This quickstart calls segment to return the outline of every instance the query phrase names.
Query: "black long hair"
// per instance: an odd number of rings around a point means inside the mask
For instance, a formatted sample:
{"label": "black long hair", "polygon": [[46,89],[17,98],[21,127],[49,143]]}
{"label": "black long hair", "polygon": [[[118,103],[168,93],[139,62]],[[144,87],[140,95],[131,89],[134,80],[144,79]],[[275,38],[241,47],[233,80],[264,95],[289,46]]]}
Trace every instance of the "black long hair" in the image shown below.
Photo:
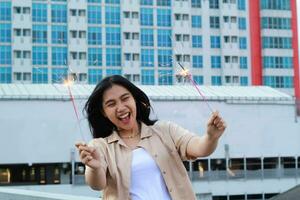
{"label": "black long hair", "polygon": [[132,95],[135,100],[136,106],[137,114],[136,118],[138,122],[142,122],[148,125],[153,125],[157,120],[150,120],[149,115],[150,115],[151,107],[149,99],[146,94],[127,79],[119,75],[112,75],[114,76],[109,76],[105,78],[100,82],[96,86],[92,93],[89,97],[85,105],[84,109],[86,113],[89,124],[90,129],[93,136],[93,138],[104,138],[112,134],[112,133],[116,128],[114,124],[107,118],[103,114],[103,106],[102,108],[103,95],[106,90],[110,88],[114,85],[118,85],[123,87],[127,89]]}

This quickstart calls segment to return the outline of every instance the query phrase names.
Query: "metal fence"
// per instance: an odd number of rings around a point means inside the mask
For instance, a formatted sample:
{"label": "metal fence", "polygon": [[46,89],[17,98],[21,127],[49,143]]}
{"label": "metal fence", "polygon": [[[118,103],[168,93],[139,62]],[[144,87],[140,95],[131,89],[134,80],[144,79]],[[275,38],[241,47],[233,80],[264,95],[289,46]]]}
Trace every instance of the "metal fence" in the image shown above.
{"label": "metal fence", "polygon": [[266,169],[262,170],[226,170],[206,171],[202,172],[198,171],[195,171],[189,172],[190,179],[193,180],[208,180],[213,181],[217,180],[242,179],[267,179],[294,178],[298,178],[300,174],[300,169]]}

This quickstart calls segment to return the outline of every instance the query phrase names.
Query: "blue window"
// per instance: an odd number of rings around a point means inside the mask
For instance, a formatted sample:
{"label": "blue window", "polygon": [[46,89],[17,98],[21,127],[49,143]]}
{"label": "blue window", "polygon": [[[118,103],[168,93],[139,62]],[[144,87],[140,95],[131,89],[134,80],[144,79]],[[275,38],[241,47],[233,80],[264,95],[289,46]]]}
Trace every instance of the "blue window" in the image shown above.
{"label": "blue window", "polygon": [[121,66],[121,49],[119,48],[107,48],[106,51],[106,65],[109,66]]}
{"label": "blue window", "polygon": [[291,37],[263,37],[262,42],[263,40],[263,48],[272,48],[287,49],[291,49],[292,47],[292,41]]}
{"label": "blue window", "polygon": [[161,85],[172,85],[173,83],[173,71],[171,70],[158,70],[158,75],[159,73],[158,80],[158,84]]}
{"label": "blue window", "polygon": [[140,11],[140,15],[141,25],[148,26],[153,26],[153,9],[151,8],[141,8]]}
{"label": "blue window", "polygon": [[221,47],[220,40],[220,36],[211,36],[210,38],[211,48],[220,48]]}
{"label": "blue window", "polygon": [[172,26],[171,25],[171,10],[169,9],[157,9],[157,26],[168,27]]}
{"label": "blue window", "polygon": [[248,77],[246,76],[241,76],[240,79],[240,85],[243,86],[247,86],[248,84]]}
{"label": "blue window", "polygon": [[290,10],[290,0],[262,0],[260,1],[261,5],[260,4],[261,8],[261,9],[265,9],[278,10]]}
{"label": "blue window", "polygon": [[203,66],[203,56],[198,55],[195,55],[193,56],[192,57],[193,64],[191,65],[195,68],[202,68]]}
{"label": "blue window", "polygon": [[93,5],[94,6],[88,6],[88,23],[93,24],[101,24],[101,6],[97,6]]}
{"label": "blue window", "polygon": [[88,3],[101,3],[101,0],[87,0]]}
{"label": "blue window", "polygon": [[106,45],[120,45],[121,43],[120,39],[121,35],[120,31],[121,31],[119,27],[106,27]]}
{"label": "blue window", "polygon": [[216,29],[220,28],[220,18],[217,16],[210,16],[210,28],[218,28]]}
{"label": "blue window", "polygon": [[48,54],[47,47],[38,46],[34,46],[32,49],[32,61],[33,65],[47,65],[48,63]]}
{"label": "blue window", "polygon": [[66,68],[52,68],[52,83],[63,83],[64,79],[65,81],[67,77],[67,73],[68,69]]}
{"label": "blue window", "polygon": [[246,5],[245,0],[238,0],[238,9],[241,10],[246,10]]}
{"label": "blue window", "polygon": [[61,26],[55,25],[51,27],[52,31],[52,43],[55,44],[67,44],[67,26]]}
{"label": "blue window", "polygon": [[0,42],[4,42],[3,43],[7,42],[11,42],[11,24],[0,24]]}
{"label": "blue window", "polygon": [[12,68],[10,67],[0,67],[0,83],[11,83],[12,81]]}
{"label": "blue window", "polygon": [[0,21],[11,21],[11,2],[0,2]]}
{"label": "blue window", "polygon": [[192,47],[195,48],[202,48],[202,36],[198,35],[193,35],[192,38]]}
{"label": "blue window", "polygon": [[107,77],[108,76],[115,75],[121,75],[122,73],[121,69],[107,69],[106,72]]}
{"label": "blue window", "polygon": [[51,7],[51,12],[52,22],[62,23],[66,23],[67,21],[67,5],[63,4],[52,4]]}
{"label": "blue window", "polygon": [[202,23],[201,22],[201,16],[196,15],[198,16],[192,15],[192,27],[195,28],[201,28]]}
{"label": "blue window", "polygon": [[88,65],[91,66],[102,66],[102,49],[100,48],[88,48]]}
{"label": "blue window", "polygon": [[171,6],[171,0],[157,0],[157,6]]}
{"label": "blue window", "polygon": [[158,51],[158,66],[161,67],[172,67],[172,50],[160,49]]}
{"label": "blue window", "polygon": [[212,76],[211,79],[212,85],[216,86],[217,85],[222,85],[222,83],[221,76]]}
{"label": "blue window", "polygon": [[247,41],[246,37],[240,37],[239,40],[239,48],[242,49],[247,49]]}
{"label": "blue window", "polygon": [[102,80],[102,70],[100,69],[88,69],[88,83],[91,84],[96,84]]}
{"label": "blue window", "polygon": [[243,69],[247,69],[248,67],[247,61],[247,57],[240,57],[240,68]]}
{"label": "blue window", "polygon": [[32,31],[33,43],[47,43],[47,25],[33,25]]}
{"label": "blue window", "polygon": [[108,24],[120,24],[120,8],[119,6],[115,7],[111,6],[106,6],[105,9],[105,23]]}
{"label": "blue window", "polygon": [[37,3],[33,3],[32,6],[32,21],[35,22],[47,22],[47,4]]}
{"label": "blue window", "polygon": [[67,59],[68,61],[67,52],[67,48],[65,47],[52,47],[52,65],[67,65]]}
{"label": "blue window", "polygon": [[241,17],[239,18],[238,19],[238,28],[241,30],[246,30],[246,18],[242,17]]}
{"label": "blue window", "polygon": [[203,80],[203,76],[198,75],[194,75],[193,78],[194,81],[199,85],[203,85],[204,81]]}
{"label": "blue window", "polygon": [[265,85],[276,88],[292,88],[294,87],[293,82],[293,77],[291,76],[263,76],[263,85]]}
{"label": "blue window", "polygon": [[291,18],[287,18],[273,17],[263,17],[261,20],[261,25],[263,29],[279,29],[290,30],[291,28]]}
{"label": "blue window", "polygon": [[211,68],[221,68],[221,56],[211,56]]}
{"label": "blue window", "polygon": [[109,4],[107,3],[114,4],[120,4],[120,0],[105,0],[105,3]]}
{"label": "blue window", "polygon": [[101,45],[102,43],[102,38],[101,27],[88,27],[88,44]]}
{"label": "blue window", "polygon": [[141,46],[153,46],[154,44],[154,38],[153,29],[141,29]]}
{"label": "blue window", "polygon": [[201,0],[191,0],[192,9],[193,8],[201,8]]}
{"label": "blue window", "polygon": [[219,9],[219,0],[209,0],[209,8],[212,9]]}
{"label": "blue window", "polygon": [[172,45],[170,36],[172,35],[171,30],[162,29],[158,29],[157,32],[158,36],[157,37],[158,47],[171,47]]}
{"label": "blue window", "polygon": [[141,49],[141,66],[144,67],[153,67],[154,65],[154,50],[152,49]]}
{"label": "blue window", "polygon": [[266,56],[264,57],[263,58],[263,67],[266,68],[289,68],[289,69],[293,68],[293,57],[284,57]]}
{"label": "blue window", "polygon": [[32,70],[32,83],[41,84],[49,83],[48,82],[48,70],[47,68],[43,68],[39,67],[40,68],[34,67]]}
{"label": "blue window", "polygon": [[140,5],[153,5],[153,0],[140,0]]}
{"label": "blue window", "polygon": [[141,74],[142,76],[141,81],[142,85],[154,85],[155,81],[154,72],[154,70],[141,70]]}
{"label": "blue window", "polygon": [[8,64],[10,65],[12,60],[11,59],[12,54],[11,50],[11,46],[0,46],[0,64]]}

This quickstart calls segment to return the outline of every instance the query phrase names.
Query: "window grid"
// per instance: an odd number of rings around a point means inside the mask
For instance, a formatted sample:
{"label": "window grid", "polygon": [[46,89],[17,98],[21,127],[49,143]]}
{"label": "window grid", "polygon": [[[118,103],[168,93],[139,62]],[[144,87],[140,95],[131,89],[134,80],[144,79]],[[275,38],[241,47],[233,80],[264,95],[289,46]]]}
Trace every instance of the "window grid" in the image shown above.
{"label": "window grid", "polygon": [[48,82],[48,68],[34,67],[32,70],[32,83],[37,84],[47,84]]}
{"label": "window grid", "polygon": [[154,67],[154,50],[152,49],[141,49],[141,66],[144,67]]}
{"label": "window grid", "polygon": [[119,48],[107,48],[106,51],[106,65],[109,66],[121,66],[121,49]]}
{"label": "window grid", "polygon": [[35,46],[33,46],[32,53],[33,51],[32,56],[32,61],[33,65],[47,65],[48,63],[48,54],[47,47]]}
{"label": "window grid", "polygon": [[102,66],[102,49],[100,48],[88,48],[88,65],[91,66]]}
{"label": "window grid", "polygon": [[141,72],[142,75],[141,82],[142,85],[154,85],[155,83],[154,70],[146,70],[142,69]]}
{"label": "window grid", "polygon": [[102,80],[102,70],[100,69],[88,69],[88,83],[91,84],[96,84]]}

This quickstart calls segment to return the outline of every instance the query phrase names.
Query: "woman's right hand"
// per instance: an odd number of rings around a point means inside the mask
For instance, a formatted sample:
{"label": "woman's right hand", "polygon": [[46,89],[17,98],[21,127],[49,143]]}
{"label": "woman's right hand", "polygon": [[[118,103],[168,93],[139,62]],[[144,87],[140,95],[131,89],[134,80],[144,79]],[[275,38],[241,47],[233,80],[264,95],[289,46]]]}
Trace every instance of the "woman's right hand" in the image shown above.
{"label": "woman's right hand", "polygon": [[89,146],[86,143],[82,142],[77,142],[75,145],[77,148],[79,152],[79,155],[81,162],[94,170],[96,170],[100,168],[101,166],[100,159],[100,155],[98,151],[97,151],[95,147]]}

